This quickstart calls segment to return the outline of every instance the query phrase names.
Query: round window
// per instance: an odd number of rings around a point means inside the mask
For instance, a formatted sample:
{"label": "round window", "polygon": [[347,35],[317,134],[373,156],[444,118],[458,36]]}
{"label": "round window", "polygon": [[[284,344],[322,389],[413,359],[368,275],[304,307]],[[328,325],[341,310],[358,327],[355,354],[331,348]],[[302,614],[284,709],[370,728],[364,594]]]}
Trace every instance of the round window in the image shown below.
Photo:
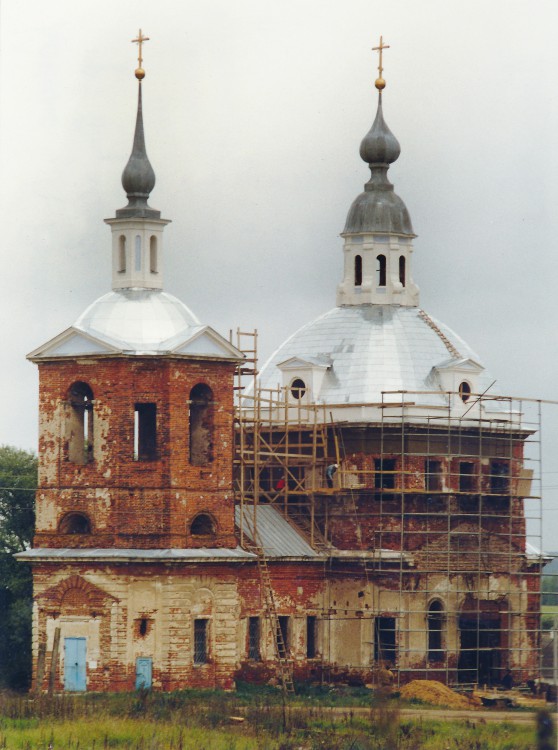
{"label": "round window", "polygon": [[296,401],[302,399],[306,392],[307,388],[305,383],[301,378],[297,378],[292,381],[290,388],[290,392],[292,396]]}
{"label": "round window", "polygon": [[461,399],[464,403],[468,401],[470,397],[471,393],[471,387],[469,383],[464,381],[459,384],[459,395]]}

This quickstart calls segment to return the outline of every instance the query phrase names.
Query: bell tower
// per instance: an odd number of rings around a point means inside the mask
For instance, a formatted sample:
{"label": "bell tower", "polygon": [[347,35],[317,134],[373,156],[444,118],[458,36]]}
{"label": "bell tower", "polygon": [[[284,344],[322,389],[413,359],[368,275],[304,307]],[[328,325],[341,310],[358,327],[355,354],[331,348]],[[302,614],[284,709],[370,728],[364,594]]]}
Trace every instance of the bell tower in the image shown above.
{"label": "bell tower", "polygon": [[40,377],[40,470],[35,547],[64,549],[153,550],[236,547],[232,482],[233,372],[242,354],[208,326],[204,326],[182,302],[163,291],[163,230],[169,222],[147,203],[155,184],[155,174],[146,153],[142,106],[142,43],[148,40],[139,33],[139,49],[137,113],[132,151],[121,178],[129,203],[106,222],[112,231],[112,291],[92,303],[72,326],[30,354],[29,359],[38,364]]}

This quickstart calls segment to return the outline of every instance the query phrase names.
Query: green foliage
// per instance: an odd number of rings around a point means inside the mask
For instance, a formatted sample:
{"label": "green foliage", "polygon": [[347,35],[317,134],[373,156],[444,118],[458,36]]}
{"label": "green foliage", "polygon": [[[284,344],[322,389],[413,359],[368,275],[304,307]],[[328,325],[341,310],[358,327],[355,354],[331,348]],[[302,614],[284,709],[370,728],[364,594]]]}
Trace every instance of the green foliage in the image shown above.
{"label": "green foliage", "polygon": [[32,583],[30,566],[17,562],[13,555],[30,547],[34,528],[34,493],[37,483],[37,459],[34,454],[8,446],[0,446],[0,685],[16,689],[25,689],[29,686],[31,665],[31,629]]}
{"label": "green foliage", "polygon": [[[0,749],[45,750],[51,745],[56,750],[192,750],[354,750],[505,750],[533,750],[536,746],[537,729],[535,714],[529,726],[486,721],[471,711],[466,719],[452,717],[450,711],[447,720],[430,719],[420,715],[400,717],[400,702],[380,693],[375,695],[373,707],[320,706],[300,698],[287,709],[287,729],[283,728],[281,707],[264,694],[247,704],[234,693],[192,690],[170,693],[94,694],[26,697],[0,694]],[[552,736],[552,727],[539,721],[538,736],[545,741]]]}
{"label": "green foliage", "polygon": [[542,596],[541,601],[542,605],[558,606],[558,575],[554,574],[552,575],[543,575],[541,581],[541,586]]}

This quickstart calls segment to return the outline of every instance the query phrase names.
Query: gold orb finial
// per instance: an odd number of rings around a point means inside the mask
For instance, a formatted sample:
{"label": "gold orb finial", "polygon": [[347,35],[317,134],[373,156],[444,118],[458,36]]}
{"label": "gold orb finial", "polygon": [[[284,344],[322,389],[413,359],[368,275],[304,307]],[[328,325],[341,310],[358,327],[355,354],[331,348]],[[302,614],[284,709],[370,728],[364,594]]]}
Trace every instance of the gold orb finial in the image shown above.
{"label": "gold orb finial", "polygon": [[383,50],[391,47],[383,43],[383,36],[380,36],[380,41],[379,46],[372,48],[373,51],[379,51],[379,60],[378,71],[379,75],[375,82],[375,86],[377,90],[381,92],[386,86],[386,82],[383,77]]}
{"label": "gold orb finial", "polygon": [[142,66],[143,59],[142,54],[142,44],[147,41],[149,41],[148,37],[143,36],[141,28],[139,30],[138,37],[131,41],[138,44],[138,66],[135,72],[135,76],[140,82],[145,76],[145,71]]}

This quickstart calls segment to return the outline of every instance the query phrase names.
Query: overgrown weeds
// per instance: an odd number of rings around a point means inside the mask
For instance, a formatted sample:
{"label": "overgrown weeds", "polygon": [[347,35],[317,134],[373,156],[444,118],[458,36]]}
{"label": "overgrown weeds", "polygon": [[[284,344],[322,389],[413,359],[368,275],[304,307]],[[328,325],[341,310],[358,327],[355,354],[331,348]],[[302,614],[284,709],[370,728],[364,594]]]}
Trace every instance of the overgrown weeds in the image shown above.
{"label": "overgrown weeds", "polygon": [[290,699],[284,708],[277,690],[241,690],[236,693],[213,691],[179,691],[171,693],[144,691],[128,694],[96,694],[44,696],[25,696],[0,693],[0,750],[439,750],[530,750],[535,747],[535,727],[485,724],[474,720],[474,715],[464,723],[402,719],[399,712],[399,702],[386,693],[368,694],[368,707],[339,705],[340,698],[327,688]]}

